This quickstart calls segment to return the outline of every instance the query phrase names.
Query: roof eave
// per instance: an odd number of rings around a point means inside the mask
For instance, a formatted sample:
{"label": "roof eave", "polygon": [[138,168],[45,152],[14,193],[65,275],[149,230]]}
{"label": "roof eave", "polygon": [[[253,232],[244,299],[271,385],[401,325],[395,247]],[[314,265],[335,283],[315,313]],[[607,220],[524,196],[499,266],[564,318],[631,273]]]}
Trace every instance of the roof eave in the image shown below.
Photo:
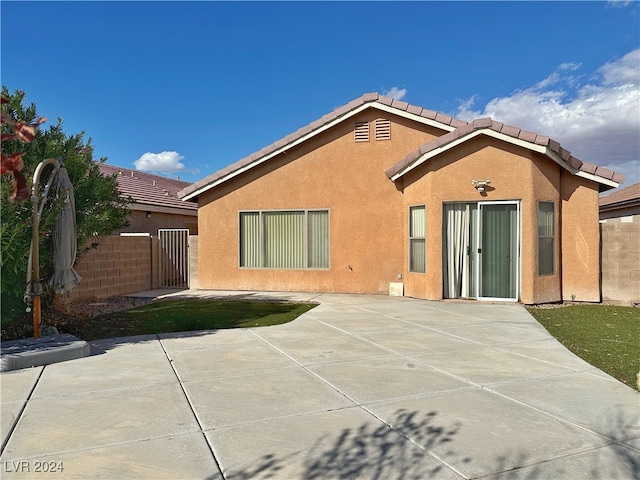
{"label": "roof eave", "polygon": [[[275,150],[258,158],[251,162],[225,175],[214,178],[208,182],[205,179],[200,187],[190,186],[178,192],[178,196],[185,201],[195,201],[198,196],[215,187],[253,168],[322,133],[340,123],[368,109],[373,108],[402,117],[449,132],[455,130],[456,126],[449,125],[405,110],[399,109],[377,101],[369,101],[322,125],[306,134]],[[216,177],[215,173],[210,177]]]}
{"label": "roof eave", "polygon": [[609,179],[574,168],[566,162],[552,150],[549,146],[533,143],[498,132],[490,128],[475,129],[468,134],[431,150],[420,156],[413,162],[389,177],[394,182],[410,171],[419,166],[428,160],[469,140],[480,135],[485,135],[519,146],[544,155],[572,174],[601,184],[600,191],[616,188],[621,184],[611,179]]}

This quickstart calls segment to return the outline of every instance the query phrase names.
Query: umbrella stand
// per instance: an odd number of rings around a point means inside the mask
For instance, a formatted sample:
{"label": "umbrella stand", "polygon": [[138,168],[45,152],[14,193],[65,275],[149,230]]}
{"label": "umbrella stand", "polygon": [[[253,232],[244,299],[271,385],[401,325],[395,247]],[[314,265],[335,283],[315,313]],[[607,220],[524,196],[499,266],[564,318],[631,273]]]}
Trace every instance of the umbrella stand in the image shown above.
{"label": "umbrella stand", "polygon": [[[32,235],[28,269],[27,270],[27,290],[25,294],[25,302],[28,304],[32,303],[33,309],[33,318],[34,338],[38,339],[41,335],[41,305],[42,285],[40,281],[39,256],[39,228],[40,220],[44,204],[54,179],[62,165],[61,159],[46,159],[39,163],[34,173],[32,187],[31,204],[32,202]],[[47,165],[53,165],[53,170],[50,175],[42,195],[40,209],[38,205],[39,202],[38,189],[41,173]],[[27,307],[27,313],[31,309]]]}

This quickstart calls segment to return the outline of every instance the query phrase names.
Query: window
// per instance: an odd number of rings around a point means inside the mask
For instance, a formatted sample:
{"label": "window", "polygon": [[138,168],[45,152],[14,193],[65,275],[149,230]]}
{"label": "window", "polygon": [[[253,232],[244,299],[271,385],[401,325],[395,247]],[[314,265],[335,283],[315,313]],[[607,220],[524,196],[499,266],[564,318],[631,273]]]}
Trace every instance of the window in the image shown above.
{"label": "window", "polygon": [[555,251],[555,227],[554,202],[538,202],[538,275],[554,275]]}
{"label": "window", "polygon": [[355,122],[354,136],[355,142],[369,142],[369,122]]}
{"label": "window", "polygon": [[240,267],[251,268],[295,269],[316,268],[329,268],[329,216],[327,210],[301,210],[297,211],[267,211],[241,212],[239,219],[240,251]]}
{"label": "window", "polygon": [[375,140],[389,140],[391,133],[391,123],[389,119],[375,119]]}
{"label": "window", "polygon": [[418,206],[410,207],[409,230],[409,268],[410,272],[425,273],[426,269],[426,241],[425,237],[426,231],[426,210],[424,205]]}

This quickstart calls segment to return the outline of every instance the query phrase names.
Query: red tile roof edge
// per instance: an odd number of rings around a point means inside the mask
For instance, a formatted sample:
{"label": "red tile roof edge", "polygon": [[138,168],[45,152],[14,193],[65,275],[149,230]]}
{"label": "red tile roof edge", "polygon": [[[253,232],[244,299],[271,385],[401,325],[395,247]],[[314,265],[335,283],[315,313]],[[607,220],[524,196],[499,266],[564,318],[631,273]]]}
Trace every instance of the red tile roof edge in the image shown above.
{"label": "red tile roof edge", "polygon": [[600,208],[610,208],[622,205],[626,206],[629,205],[640,205],[640,183],[635,183],[625,188],[617,190],[607,195],[599,197],[599,204]]}
{"label": "red tile roof edge", "polygon": [[200,180],[178,192],[178,196],[182,198],[230,174],[250,165],[254,162],[293,142],[335,120],[368,103],[380,103],[389,107],[435,121],[444,125],[456,128],[466,125],[465,121],[443,114],[382,95],[376,92],[370,92],[342,106],[338,107],[331,112],[264,148]]}
{"label": "red tile roof edge", "polygon": [[134,170],[102,163],[97,163],[101,173],[108,176],[117,175],[116,178],[120,195],[125,198],[130,198],[134,200],[134,205],[151,205],[161,207],[193,211],[197,210],[197,204],[183,201],[178,197],[178,192],[191,184],[183,181],[151,174],[142,171]]}
{"label": "red tile roof edge", "polygon": [[507,136],[546,147],[553,152],[570,167],[618,183],[624,182],[625,176],[603,167],[584,162],[571,155],[570,151],[562,147],[560,143],[546,136],[527,131],[487,118],[481,118],[475,120],[431,141],[412,152],[385,171],[386,177],[391,178],[415,162],[423,155],[431,151],[465,137],[476,131],[489,129]]}

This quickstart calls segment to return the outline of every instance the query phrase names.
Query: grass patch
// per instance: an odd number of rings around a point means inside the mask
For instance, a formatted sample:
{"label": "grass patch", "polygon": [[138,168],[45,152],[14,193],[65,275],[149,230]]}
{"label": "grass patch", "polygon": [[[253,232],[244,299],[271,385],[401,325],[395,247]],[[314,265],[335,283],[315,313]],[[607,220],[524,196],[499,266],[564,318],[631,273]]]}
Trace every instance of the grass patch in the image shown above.
{"label": "grass patch", "polygon": [[638,389],[636,377],[640,370],[640,308],[604,305],[574,305],[555,308],[530,307],[526,310],[568,349],[586,361],[633,388]]}
{"label": "grass patch", "polygon": [[258,327],[287,323],[313,308],[317,304],[234,301],[219,301],[192,299],[184,300],[162,300],[128,310],[96,316],[87,320],[76,330],[75,335],[84,340],[92,340],[115,337],[160,333],[218,329]]}

